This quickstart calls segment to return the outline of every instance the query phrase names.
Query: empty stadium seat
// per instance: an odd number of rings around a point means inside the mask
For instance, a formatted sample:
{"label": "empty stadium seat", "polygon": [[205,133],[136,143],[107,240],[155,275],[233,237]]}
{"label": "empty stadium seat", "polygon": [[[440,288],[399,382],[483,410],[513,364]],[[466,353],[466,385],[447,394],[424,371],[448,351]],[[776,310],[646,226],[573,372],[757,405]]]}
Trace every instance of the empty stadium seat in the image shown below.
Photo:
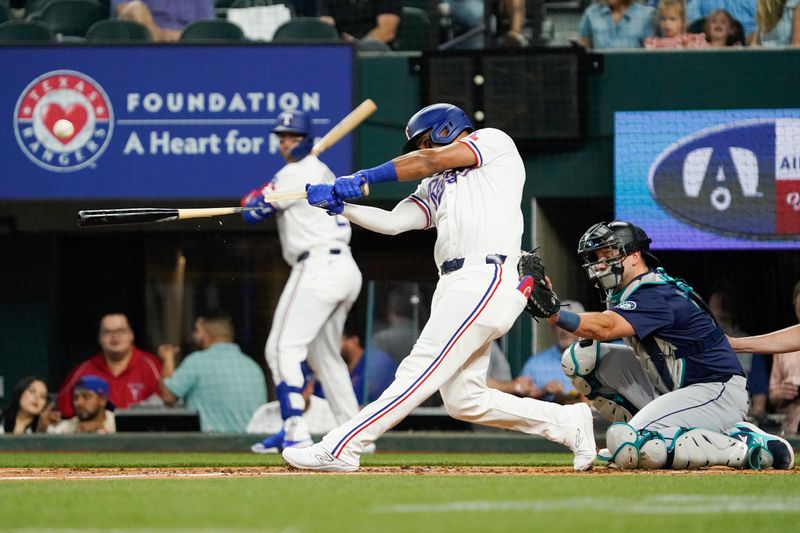
{"label": "empty stadium seat", "polygon": [[402,8],[401,20],[397,36],[399,50],[429,50],[435,47],[435,43],[430,20],[428,13],[424,10],[417,8],[406,6]]}
{"label": "empty stadium seat", "polygon": [[26,0],[25,5],[25,13],[29,16],[42,10],[46,5],[50,3],[55,0]]}
{"label": "empty stadium seat", "polygon": [[340,40],[337,30],[332,26],[323,22],[317,18],[313,17],[295,17],[282,25],[277,29],[273,37],[273,42],[310,41],[338,41]]}
{"label": "empty stadium seat", "polygon": [[9,44],[14,43],[14,44],[30,42],[53,42],[53,35],[49,28],[40,22],[34,21],[10,21],[0,24],[0,43]]}
{"label": "empty stadium seat", "polygon": [[197,20],[187,25],[182,32],[179,40],[183,42],[192,41],[241,41],[245,39],[242,29],[236,24],[223,20]]}
{"label": "empty stadium seat", "polygon": [[53,0],[37,13],[30,16],[30,20],[36,20],[46,24],[54,34],[61,34],[66,36],[83,37],[91,26],[96,22],[107,17],[107,11],[97,0]]}
{"label": "empty stadium seat", "polygon": [[113,19],[108,19],[99,21],[92,25],[86,33],[86,40],[92,42],[148,42],[153,40],[151,33],[145,26],[133,21]]}

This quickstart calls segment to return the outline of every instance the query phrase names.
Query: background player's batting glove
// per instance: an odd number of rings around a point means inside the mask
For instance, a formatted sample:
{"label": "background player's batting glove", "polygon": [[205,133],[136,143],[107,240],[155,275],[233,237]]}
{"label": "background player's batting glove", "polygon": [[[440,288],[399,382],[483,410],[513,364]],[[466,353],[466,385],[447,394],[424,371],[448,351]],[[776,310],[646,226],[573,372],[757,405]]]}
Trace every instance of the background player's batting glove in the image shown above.
{"label": "background player's batting glove", "polygon": [[325,209],[329,215],[333,215],[342,214],[344,207],[344,203],[342,199],[335,194],[334,190],[334,186],[326,184],[315,184],[317,185],[306,184],[307,199],[309,204]]}
{"label": "background player's batting glove", "polygon": [[533,252],[523,252],[518,265],[518,270],[520,277],[531,276],[533,283],[533,287],[527,302],[525,309],[536,319],[545,319],[550,317],[557,313],[560,309],[560,302],[557,296],[547,285],[545,281],[545,268],[535,249]]}
{"label": "background player's batting glove", "polygon": [[250,224],[256,224],[262,222],[275,212],[275,207],[271,204],[265,201],[262,191],[264,189],[255,189],[241,199],[241,207],[256,208],[242,212],[242,218]]}
{"label": "background player's batting glove", "polygon": [[352,175],[336,178],[334,185],[334,189],[335,193],[339,198],[344,199],[358,198],[363,196],[362,186],[367,182],[367,175],[362,171],[358,171]]}

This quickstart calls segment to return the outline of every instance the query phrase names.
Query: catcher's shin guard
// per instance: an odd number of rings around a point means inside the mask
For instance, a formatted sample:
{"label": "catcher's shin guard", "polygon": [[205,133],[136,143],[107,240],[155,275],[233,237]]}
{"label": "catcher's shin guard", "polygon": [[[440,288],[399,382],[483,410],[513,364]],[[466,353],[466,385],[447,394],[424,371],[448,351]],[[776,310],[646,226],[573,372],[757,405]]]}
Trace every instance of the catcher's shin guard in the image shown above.
{"label": "catcher's shin guard", "polygon": [[609,428],[606,434],[606,441],[610,456],[609,460],[622,469],[634,469],[638,468],[651,469],[663,468],[668,463],[668,450],[664,438],[658,433],[645,430],[637,431],[627,423],[614,423]]}
{"label": "catcher's shin guard", "polygon": [[674,437],[670,452],[672,459],[671,468],[676,470],[687,469],[695,469],[718,465],[740,468],[752,467],[756,470],[755,464],[760,464],[761,449],[757,446],[749,446],[746,442],[709,429],[699,428],[680,429]]}

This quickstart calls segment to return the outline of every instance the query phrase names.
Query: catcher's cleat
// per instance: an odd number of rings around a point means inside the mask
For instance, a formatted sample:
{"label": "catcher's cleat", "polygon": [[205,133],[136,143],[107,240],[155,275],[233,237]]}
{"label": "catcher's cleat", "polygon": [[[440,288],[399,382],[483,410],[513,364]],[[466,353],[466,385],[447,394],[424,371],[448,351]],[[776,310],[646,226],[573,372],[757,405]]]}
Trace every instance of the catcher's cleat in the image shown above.
{"label": "catcher's cleat", "polygon": [[[763,452],[750,454],[750,467],[757,470],[771,466],[776,469],[793,469],[795,464],[793,447],[785,439],[765,432],[754,425],[747,422],[740,422],[735,425],[736,431],[729,436],[741,439],[748,444],[749,450],[759,449]],[[763,450],[767,452],[765,457]]]}

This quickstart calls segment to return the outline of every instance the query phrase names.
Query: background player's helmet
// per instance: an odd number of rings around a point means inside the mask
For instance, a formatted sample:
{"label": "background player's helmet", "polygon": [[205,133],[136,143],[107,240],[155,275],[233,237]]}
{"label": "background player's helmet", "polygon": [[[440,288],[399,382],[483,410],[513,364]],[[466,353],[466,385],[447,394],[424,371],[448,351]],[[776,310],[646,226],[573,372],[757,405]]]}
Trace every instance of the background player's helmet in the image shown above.
{"label": "background player's helmet", "polygon": [[403,153],[408,153],[416,150],[417,141],[426,131],[431,130],[431,141],[436,144],[447,145],[454,141],[459,134],[466,130],[472,131],[475,129],[464,111],[455,105],[444,103],[438,103],[427,106],[416,113],[410,118],[406,127],[406,135],[408,140],[404,146]]}
{"label": "background player's helmet", "polygon": [[272,133],[291,133],[304,136],[303,140],[291,151],[291,155],[298,161],[309,154],[313,146],[314,135],[311,121],[302,111],[296,110],[286,110],[279,114],[277,118],[277,125],[273,128]]}
{"label": "background player's helmet", "polygon": [[[645,259],[646,264],[650,267],[660,266],[660,261],[648,250],[651,240],[643,229],[633,224],[622,221],[597,223],[588,229],[579,240],[577,251],[583,262],[583,267],[589,278],[594,282],[596,287],[606,294],[615,289],[622,283],[623,261],[631,253],[639,251]],[[595,251],[610,248],[618,253],[615,257],[598,261]],[[602,262],[611,267],[604,270],[597,270],[596,266]]]}

